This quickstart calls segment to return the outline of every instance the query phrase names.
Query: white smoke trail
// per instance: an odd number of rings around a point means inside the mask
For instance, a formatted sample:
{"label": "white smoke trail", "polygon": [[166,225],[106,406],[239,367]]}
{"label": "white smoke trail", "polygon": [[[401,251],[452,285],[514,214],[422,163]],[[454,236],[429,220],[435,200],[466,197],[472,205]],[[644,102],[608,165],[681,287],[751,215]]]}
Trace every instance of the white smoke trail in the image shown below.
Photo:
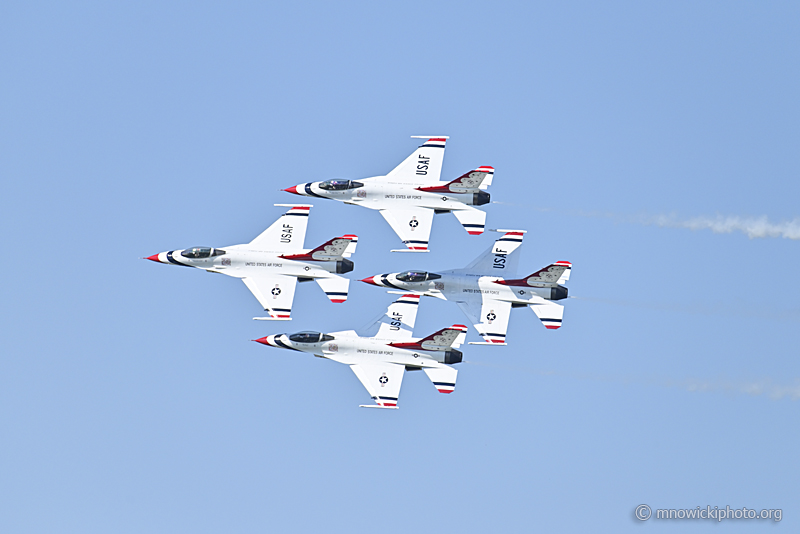
{"label": "white smoke trail", "polygon": [[[745,233],[750,239],[761,238],[773,238],[780,237],[793,240],[800,240],[800,217],[780,222],[770,222],[767,216],[754,217],[726,216],[718,214],[714,217],[702,216],[684,218],[675,214],[663,215],[650,215],[644,214],[637,216],[598,212],[590,212],[570,210],[566,211],[552,208],[523,206],[540,212],[560,212],[575,216],[608,219],[615,222],[672,228],[683,228],[693,230],[710,230],[714,233],[723,234],[738,232]],[[516,205],[522,205],[500,202],[492,202],[497,204]]]}
{"label": "white smoke trail", "polygon": [[775,401],[787,399],[794,401],[800,400],[800,379],[795,379],[793,384],[778,384],[769,379],[750,381],[733,381],[725,379],[709,380],[690,378],[682,380],[678,380],[667,378],[649,378],[630,376],[609,376],[528,368],[493,364],[471,361],[464,361],[463,363],[506,370],[516,373],[523,373],[541,376],[557,376],[580,380],[585,380],[618,384],[638,384],[680,389],[684,391],[695,393],[716,393],[737,394],[753,396],[766,396]]}
{"label": "white smoke trail", "polygon": [[725,303],[721,302],[676,302],[678,303],[631,301],[627,300],[576,296],[572,296],[568,298],[599,304],[641,309],[672,312],[684,314],[749,318],[756,316],[760,318],[767,318],[773,321],[787,321],[796,322],[800,321],[800,309],[771,309],[754,311],[744,302]]}
{"label": "white smoke trail", "polygon": [[780,237],[795,240],[800,240],[800,218],[774,223],[769,221],[766,216],[756,217],[725,216],[719,215],[715,217],[695,217],[687,219],[681,219],[674,215],[661,215],[644,219],[644,224],[653,224],[660,227],[685,228],[692,230],[703,230],[707,229],[719,234],[737,232],[742,232],[751,239],[758,238],[769,238]]}
{"label": "white smoke trail", "polygon": [[789,399],[795,401],[800,399],[800,381],[795,381],[794,385],[786,385],[776,384],[767,379],[753,382],[736,382],[724,380],[714,381],[688,379],[683,381],[673,382],[669,381],[664,384],[669,387],[676,387],[691,392],[718,392],[738,394],[746,394],[752,396],[766,395],[773,400]]}

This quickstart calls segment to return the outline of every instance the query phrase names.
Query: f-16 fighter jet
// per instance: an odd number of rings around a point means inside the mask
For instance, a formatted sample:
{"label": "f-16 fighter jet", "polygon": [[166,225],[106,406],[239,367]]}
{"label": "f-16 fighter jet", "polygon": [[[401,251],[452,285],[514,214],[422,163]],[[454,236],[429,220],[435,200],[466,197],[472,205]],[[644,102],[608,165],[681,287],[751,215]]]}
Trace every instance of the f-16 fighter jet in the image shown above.
{"label": "f-16 fighter jet", "polygon": [[269,346],[305,352],[348,365],[369,393],[376,404],[360,406],[371,408],[396,408],[405,370],[423,370],[438,391],[442,393],[451,393],[456,385],[457,370],[448,365],[462,362],[462,353],[456,349],[464,342],[467,326],[455,325],[440,330],[422,339],[412,339],[413,331],[420,296],[408,294],[403,296],[390,305],[386,313],[370,326],[380,323],[377,334],[372,337],[361,337],[353,330],[329,333],[311,332],[307,331],[291,334],[270,335],[253,341]]}
{"label": "f-16 fighter jet", "polygon": [[345,203],[378,210],[407,247],[393,252],[427,252],[434,214],[452,212],[470,235],[483,234],[486,213],[474,207],[490,203],[490,194],[484,190],[492,183],[494,168],[486,166],[479,167],[449,182],[439,182],[447,136],[434,137],[412,136],[427,140],[398,166],[386,175],[356,180],[331,180],[300,184],[283,190],[298,195],[338,200]]}
{"label": "f-16 fighter jet", "polygon": [[530,307],[547,329],[557,329],[562,325],[563,306],[554,302],[568,297],[568,289],[563,286],[569,278],[572,263],[564,261],[554,263],[523,278],[517,279],[512,278],[518,263],[518,249],[522,243],[524,230],[497,230],[505,233],[484,253],[465,268],[438,272],[411,271],[373,276],[360,280],[369,284],[455,301],[471,321],[484,340],[481,344],[504,345],[511,308]]}
{"label": "f-16 fighter jet", "polygon": [[160,263],[200,268],[210,272],[219,273],[241,279],[270,316],[255,318],[261,320],[291,320],[291,310],[297,282],[315,281],[333,303],[342,303],[347,299],[350,279],[336,275],[351,272],[355,265],[348,258],[356,251],[357,235],[347,235],[334,238],[311,250],[305,250],[303,246],[311,205],[276,204],[276,206],[291,207],[278,220],[249,243],[218,248],[200,247],[164,252],[145,258]]}

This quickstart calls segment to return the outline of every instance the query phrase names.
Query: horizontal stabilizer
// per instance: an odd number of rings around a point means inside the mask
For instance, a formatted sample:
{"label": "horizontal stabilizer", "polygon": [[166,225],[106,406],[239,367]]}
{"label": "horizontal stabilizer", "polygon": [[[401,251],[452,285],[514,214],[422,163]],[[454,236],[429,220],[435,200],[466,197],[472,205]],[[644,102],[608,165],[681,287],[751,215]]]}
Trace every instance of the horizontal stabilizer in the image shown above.
{"label": "horizontal stabilizer", "polygon": [[323,291],[333,303],[342,303],[347,300],[350,280],[339,276],[331,275],[330,277],[322,278],[316,278],[316,282]]}
{"label": "horizontal stabilizer", "polygon": [[489,166],[482,166],[465,174],[454,180],[446,184],[418,187],[417,190],[434,193],[452,193],[456,194],[463,193],[476,193],[483,189],[486,189],[491,183],[494,172],[494,168]]}
{"label": "horizontal stabilizer", "polygon": [[566,282],[569,278],[569,274],[571,270],[571,262],[559,261],[544,268],[528,276],[521,279],[496,281],[495,283],[510,286],[550,287],[556,287],[559,283]]}
{"label": "horizontal stabilizer", "polygon": [[461,345],[466,337],[467,327],[463,325],[452,325],[454,326],[442,329],[426,337],[415,342],[396,342],[390,343],[390,346],[410,350],[445,351],[453,347],[457,347]]}
{"label": "horizontal stabilizer", "polygon": [[423,369],[426,374],[433,384],[436,389],[441,393],[449,394],[454,391],[458,371],[452,367],[446,366],[432,368],[428,367]]}
{"label": "horizontal stabilizer", "polygon": [[570,277],[571,271],[571,262],[559,262],[556,264],[562,264],[566,265],[566,268],[557,282],[560,286],[566,284]]}
{"label": "horizontal stabilizer", "polygon": [[355,253],[358,240],[358,236],[352,234],[348,234],[341,237],[345,238],[349,238],[350,241],[342,255],[347,258],[351,257]]}
{"label": "horizontal stabilizer", "polygon": [[483,233],[485,227],[486,213],[481,210],[473,208],[454,210],[452,212],[462,225],[467,232],[471,235],[479,235]]}
{"label": "horizontal stabilizer", "polygon": [[349,246],[355,236],[348,235],[346,236],[334,238],[329,240],[325,243],[308,252],[299,254],[284,254],[278,257],[289,260],[304,261],[337,261],[343,259],[343,255]]}
{"label": "horizontal stabilizer", "polygon": [[563,306],[552,302],[548,302],[545,304],[540,304],[532,305],[531,308],[547,329],[556,329],[561,328],[564,308]]}

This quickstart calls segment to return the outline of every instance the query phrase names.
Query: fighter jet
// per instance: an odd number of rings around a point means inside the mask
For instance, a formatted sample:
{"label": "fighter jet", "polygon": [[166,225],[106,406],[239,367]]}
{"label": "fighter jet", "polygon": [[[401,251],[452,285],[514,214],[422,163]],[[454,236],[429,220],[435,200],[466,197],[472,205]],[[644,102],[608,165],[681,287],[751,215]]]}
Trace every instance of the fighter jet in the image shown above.
{"label": "fighter jet", "polygon": [[153,261],[166,264],[193,267],[241,279],[270,316],[253,318],[259,320],[291,320],[291,311],[297,282],[315,281],[333,303],[343,303],[347,299],[350,280],[338,275],[353,271],[354,263],[348,259],[355,251],[358,237],[350,234],[334,238],[311,250],[307,250],[303,247],[311,205],[275,204],[290,209],[268,228],[249,243],[229,246],[222,248],[196,247],[159,253],[145,258]]}
{"label": "fighter jet", "polygon": [[449,182],[439,182],[447,136],[432,137],[422,136],[411,136],[427,140],[399,165],[386,175],[356,180],[339,179],[299,184],[283,190],[297,195],[338,200],[350,204],[378,210],[407,247],[393,252],[427,252],[434,214],[452,212],[470,235],[483,234],[486,213],[472,206],[480,206],[490,202],[490,194],[485,191],[492,182],[494,169],[488,166],[479,167]]}
{"label": "fighter jet", "polygon": [[524,230],[496,230],[505,233],[484,253],[465,268],[438,272],[410,271],[371,276],[360,281],[370,284],[447,300],[455,301],[472,322],[484,341],[470,344],[505,345],[506,335],[511,308],[530,307],[547,329],[558,329],[562,324],[563,306],[554,302],[567,298],[568,290],[563,286],[569,278],[571,270],[571,262],[559,261],[522,278],[511,278],[516,271],[518,262],[518,251],[523,239]]}
{"label": "fighter jet", "polygon": [[449,394],[455,389],[457,370],[449,366],[462,361],[462,353],[456,349],[464,342],[467,326],[455,325],[440,330],[422,339],[412,339],[420,295],[407,294],[390,305],[386,313],[370,325],[380,324],[377,334],[371,337],[362,337],[354,330],[328,333],[305,331],[292,334],[269,335],[253,341],[274,347],[309,353],[350,366],[376,404],[360,405],[367,408],[397,408],[399,393],[405,371],[422,369],[439,392]]}

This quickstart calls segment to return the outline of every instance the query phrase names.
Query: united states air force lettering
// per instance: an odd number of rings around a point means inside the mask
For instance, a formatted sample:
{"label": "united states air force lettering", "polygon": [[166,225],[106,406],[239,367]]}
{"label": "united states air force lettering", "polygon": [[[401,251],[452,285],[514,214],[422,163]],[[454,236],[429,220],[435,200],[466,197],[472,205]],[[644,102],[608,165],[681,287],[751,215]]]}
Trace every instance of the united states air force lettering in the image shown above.
{"label": "united states air force lettering", "polygon": [[245,266],[267,267],[283,267],[282,263],[260,262],[247,262],[246,261]]}

